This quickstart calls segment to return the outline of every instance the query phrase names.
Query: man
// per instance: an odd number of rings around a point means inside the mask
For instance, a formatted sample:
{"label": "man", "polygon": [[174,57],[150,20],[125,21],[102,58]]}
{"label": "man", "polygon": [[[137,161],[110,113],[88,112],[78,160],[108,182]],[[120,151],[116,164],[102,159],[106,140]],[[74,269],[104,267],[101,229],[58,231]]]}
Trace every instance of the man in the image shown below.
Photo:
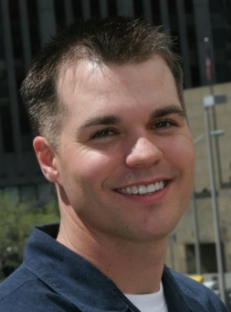
{"label": "man", "polygon": [[214,311],[227,311],[220,299],[203,286],[167,268],[164,264],[167,248],[167,238],[180,219],[189,201],[194,179],[194,148],[187,122],[182,89],[182,74],[179,60],[172,50],[171,39],[158,29],[140,20],[120,17],[112,19],[78,22],[54,38],[35,59],[32,68],[22,86],[22,95],[36,135],[33,144],[42,171],[47,180],[55,184],[60,212],[60,225],[50,225],[34,229],[26,247],[23,265],[3,283],[0,289],[0,311],[86,311],[155,312]]}

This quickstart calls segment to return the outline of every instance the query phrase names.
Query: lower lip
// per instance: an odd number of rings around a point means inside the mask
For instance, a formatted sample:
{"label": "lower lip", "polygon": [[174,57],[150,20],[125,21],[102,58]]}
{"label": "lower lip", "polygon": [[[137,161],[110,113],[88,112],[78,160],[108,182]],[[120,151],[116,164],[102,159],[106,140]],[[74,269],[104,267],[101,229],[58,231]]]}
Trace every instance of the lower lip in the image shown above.
{"label": "lower lip", "polygon": [[120,195],[129,200],[131,200],[135,202],[147,203],[151,203],[156,202],[162,200],[168,191],[171,185],[171,183],[169,180],[168,182],[163,189],[157,191],[151,194],[127,194],[116,191],[117,194]]}

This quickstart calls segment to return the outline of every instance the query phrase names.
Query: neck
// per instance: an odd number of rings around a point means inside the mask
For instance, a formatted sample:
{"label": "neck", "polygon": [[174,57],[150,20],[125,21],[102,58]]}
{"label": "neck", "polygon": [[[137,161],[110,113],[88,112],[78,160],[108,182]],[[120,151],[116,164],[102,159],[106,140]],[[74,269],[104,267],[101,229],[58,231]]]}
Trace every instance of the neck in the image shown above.
{"label": "neck", "polygon": [[58,233],[57,241],[58,241],[70,249],[83,257],[99,269],[103,273],[112,280],[123,293],[132,294],[144,294],[156,292],[159,290],[167,248],[167,237],[153,241],[143,242],[130,241],[109,237],[109,238],[99,233],[91,232],[83,226],[78,225],[70,218],[67,222],[61,221],[59,235]]}
{"label": "neck", "polygon": [[123,293],[130,294],[146,294],[156,292],[159,290],[163,269],[166,251],[166,242],[141,243],[138,244],[134,243],[131,244],[127,243],[117,249],[117,246],[113,247],[108,251],[104,249],[105,264],[100,261],[96,261],[95,265],[106,275],[113,280],[116,285]]}

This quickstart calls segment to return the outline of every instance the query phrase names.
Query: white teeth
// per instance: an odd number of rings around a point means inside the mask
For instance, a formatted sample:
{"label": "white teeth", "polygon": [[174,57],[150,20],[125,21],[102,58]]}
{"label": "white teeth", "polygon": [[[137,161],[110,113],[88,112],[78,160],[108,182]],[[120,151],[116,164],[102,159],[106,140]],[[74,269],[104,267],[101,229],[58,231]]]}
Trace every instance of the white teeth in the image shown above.
{"label": "white teeth", "polygon": [[148,184],[148,193],[151,193],[155,191],[155,185],[154,184],[150,184],[149,186]]}
{"label": "white teeth", "polygon": [[160,189],[160,186],[158,182],[156,182],[155,185],[155,189],[156,191]]}
{"label": "white teeth", "polygon": [[159,181],[161,182],[156,182],[155,184],[151,184],[147,186],[143,185],[134,186],[120,189],[117,190],[120,192],[126,194],[145,194],[149,194],[164,188],[165,185],[163,181]]}
{"label": "white teeth", "polygon": [[147,187],[143,185],[139,185],[141,186],[138,186],[138,190],[139,194],[146,194],[147,192]]}
{"label": "white teeth", "polygon": [[131,188],[129,187],[126,188],[126,193],[129,194],[133,193],[132,192]]}
{"label": "white teeth", "polygon": [[138,190],[136,186],[132,186],[131,191],[132,194],[137,194],[138,192]]}

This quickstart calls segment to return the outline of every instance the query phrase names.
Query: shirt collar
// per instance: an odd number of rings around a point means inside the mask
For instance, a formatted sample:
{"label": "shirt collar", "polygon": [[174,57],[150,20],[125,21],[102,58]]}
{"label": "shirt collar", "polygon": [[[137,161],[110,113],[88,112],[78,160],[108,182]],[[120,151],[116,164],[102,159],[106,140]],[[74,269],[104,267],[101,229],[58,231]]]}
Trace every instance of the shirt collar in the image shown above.
{"label": "shirt collar", "polygon": [[183,294],[182,290],[179,290],[178,284],[175,281],[173,276],[172,275],[170,270],[165,266],[163,275],[162,280],[164,288],[164,294],[166,299],[168,310],[170,312],[180,311],[183,312],[189,312],[191,311],[186,304],[182,298]]}
{"label": "shirt collar", "polygon": [[33,228],[31,236],[25,249],[24,258],[24,265],[31,271],[50,288],[57,293],[65,297],[72,302],[83,311],[90,312],[105,311],[109,312],[121,311],[119,312],[139,311],[129,301],[116,286],[113,282],[102,273],[93,265],[83,258],[55,240],[57,236],[59,224],[52,225]]}

